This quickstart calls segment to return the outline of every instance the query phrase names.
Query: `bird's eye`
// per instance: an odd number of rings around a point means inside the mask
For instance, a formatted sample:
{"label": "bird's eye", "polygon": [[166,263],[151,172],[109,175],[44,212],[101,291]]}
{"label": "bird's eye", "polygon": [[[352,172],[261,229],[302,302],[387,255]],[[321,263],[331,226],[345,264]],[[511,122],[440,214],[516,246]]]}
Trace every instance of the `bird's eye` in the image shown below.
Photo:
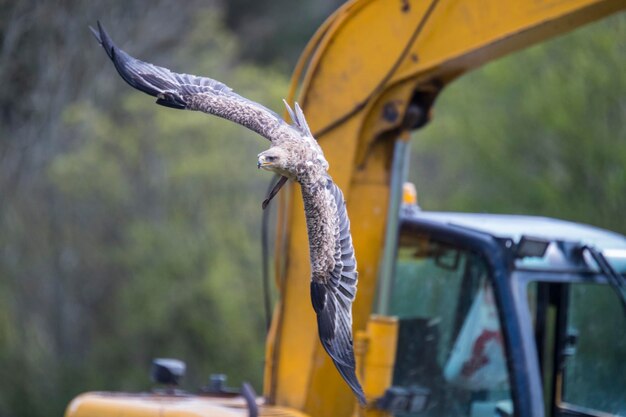
{"label": "bird's eye", "polygon": [[274,156],[266,156],[265,158],[267,162],[274,162],[277,158]]}

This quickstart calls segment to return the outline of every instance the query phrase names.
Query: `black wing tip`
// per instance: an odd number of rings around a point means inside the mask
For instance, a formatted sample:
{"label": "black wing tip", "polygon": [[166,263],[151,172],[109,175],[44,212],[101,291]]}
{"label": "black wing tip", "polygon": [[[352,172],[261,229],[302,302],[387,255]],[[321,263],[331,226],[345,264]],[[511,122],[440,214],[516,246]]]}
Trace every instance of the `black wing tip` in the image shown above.
{"label": "black wing tip", "polygon": [[109,36],[104,27],[98,19],[97,24],[97,29],[91,26],[89,28],[91,32],[98,42],[103,48],[111,59],[114,60],[114,50],[116,47]]}
{"label": "black wing tip", "polygon": [[[90,26],[91,31],[103,48],[108,56],[112,61],[120,76],[131,86],[147,94],[158,98],[160,91],[139,77],[132,73],[132,69],[137,63],[146,65],[132,57],[116,46],[100,21],[97,21],[98,30]],[[186,108],[184,103],[179,100],[170,100],[171,97],[159,97],[158,104],[178,109],[182,109]]]}
{"label": "black wing tip", "polygon": [[355,369],[341,364],[333,360],[334,363],[337,369],[342,376],[344,380],[348,385],[351,389],[357,398],[361,406],[366,406],[366,399],[362,388],[355,373]]}
{"label": "black wing tip", "polygon": [[332,360],[335,366],[344,380],[355,394],[361,406],[366,406],[366,400],[361,386],[355,373],[354,353],[350,346],[348,348],[349,352],[347,352],[352,359],[347,362],[341,359],[342,355],[335,351],[332,344],[332,340],[335,336],[334,327],[334,318],[336,311],[332,302],[328,302],[328,289],[326,284],[311,281],[311,300],[317,316],[318,330],[321,343],[325,350]]}
{"label": "black wing tip", "polygon": [[95,28],[90,25],[91,26],[88,26],[92,34],[98,42],[98,43],[102,44],[102,40],[99,33]]}
{"label": "black wing tip", "polygon": [[103,48],[109,58],[113,61],[121,76],[128,82],[128,81],[123,72],[123,66],[119,65],[120,63],[115,51],[120,49],[116,46],[100,21],[98,19],[97,24],[97,30],[91,26],[89,26],[92,33],[96,39]]}
{"label": "black wing tip", "polygon": [[367,404],[366,398],[364,394],[361,389],[361,392],[357,393],[355,392],[356,395],[359,403],[362,407],[365,407]]}

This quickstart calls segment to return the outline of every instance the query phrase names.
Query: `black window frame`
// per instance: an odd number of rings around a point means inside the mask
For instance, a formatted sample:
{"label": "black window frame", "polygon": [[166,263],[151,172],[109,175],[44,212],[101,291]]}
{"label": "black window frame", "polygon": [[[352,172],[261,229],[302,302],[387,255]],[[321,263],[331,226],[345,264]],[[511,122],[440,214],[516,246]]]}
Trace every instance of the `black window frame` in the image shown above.
{"label": "black window frame", "polygon": [[518,417],[544,417],[543,397],[541,389],[541,378],[534,343],[534,333],[525,300],[519,298],[519,295],[512,283],[510,277],[513,267],[513,244],[510,240],[497,238],[488,234],[463,227],[415,217],[400,218],[399,227],[400,234],[428,234],[432,239],[473,252],[483,258],[487,266],[498,310],[504,341],[511,392],[514,408],[514,415]]}

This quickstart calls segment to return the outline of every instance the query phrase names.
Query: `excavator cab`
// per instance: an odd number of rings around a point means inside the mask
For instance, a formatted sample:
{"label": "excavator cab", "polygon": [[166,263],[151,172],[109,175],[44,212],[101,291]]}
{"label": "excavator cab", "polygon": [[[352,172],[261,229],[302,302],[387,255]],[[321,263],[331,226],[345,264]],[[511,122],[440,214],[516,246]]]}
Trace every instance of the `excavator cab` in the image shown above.
{"label": "excavator cab", "polygon": [[435,240],[428,235],[401,235],[402,241],[398,253],[394,286],[392,293],[391,313],[398,318],[398,340],[393,377],[394,386],[416,386],[425,387],[429,393],[428,415],[436,416],[463,415],[464,410],[473,403],[496,402],[509,405],[511,401],[507,370],[502,349],[502,334],[493,297],[491,281],[486,263],[480,256],[466,249]]}
{"label": "excavator cab", "polygon": [[424,212],[414,207],[404,206],[400,218],[397,246],[386,314],[396,318],[396,345],[390,386],[378,405],[398,417],[483,417],[520,415],[593,416],[622,415],[626,410],[626,282],[626,237],[589,226],[549,218],[526,216]]}

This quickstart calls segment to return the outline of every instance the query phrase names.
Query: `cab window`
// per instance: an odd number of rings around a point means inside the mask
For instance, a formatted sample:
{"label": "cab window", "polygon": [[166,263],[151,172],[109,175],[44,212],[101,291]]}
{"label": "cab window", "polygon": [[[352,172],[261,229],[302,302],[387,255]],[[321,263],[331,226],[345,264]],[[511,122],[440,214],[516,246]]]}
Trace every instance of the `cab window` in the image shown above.
{"label": "cab window", "polygon": [[572,280],[541,281],[541,274],[537,275],[538,280],[530,283],[528,287],[529,306],[533,315],[538,355],[542,369],[547,416],[593,416],[626,415],[626,318],[618,297],[610,285],[581,281],[580,277],[572,276]]}
{"label": "cab window", "polygon": [[486,267],[482,258],[470,252],[433,241],[426,237],[413,237],[409,240],[402,238],[397,257],[391,300],[391,314],[399,318],[399,332],[393,386],[426,388],[430,394],[427,408],[419,412],[395,413],[397,417],[419,416],[432,417],[513,415],[503,342],[498,313]]}
{"label": "cab window", "polygon": [[626,415],[626,317],[614,291],[609,285],[575,284],[570,286],[567,319],[567,331],[568,337],[563,345],[565,350],[562,399],[570,404],[619,415]]}

